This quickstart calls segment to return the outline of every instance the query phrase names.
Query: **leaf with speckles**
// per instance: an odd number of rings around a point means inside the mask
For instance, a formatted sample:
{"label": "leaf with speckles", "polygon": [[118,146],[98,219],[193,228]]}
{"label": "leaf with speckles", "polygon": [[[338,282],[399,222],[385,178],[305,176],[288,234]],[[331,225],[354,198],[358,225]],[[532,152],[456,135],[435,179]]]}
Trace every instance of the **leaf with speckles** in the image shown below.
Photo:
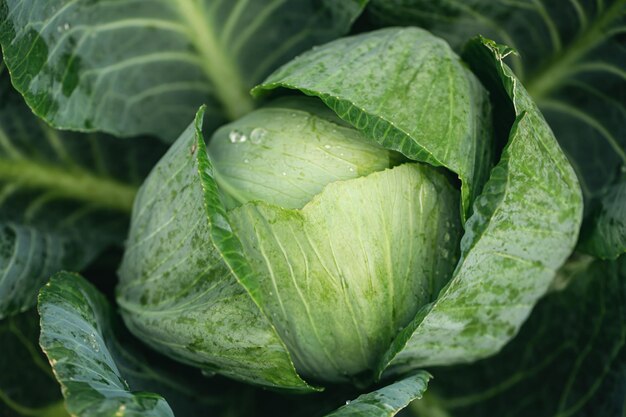
{"label": "leaf with speckles", "polygon": [[412,401],[420,399],[426,390],[431,376],[426,372],[420,371],[399,381],[370,393],[364,394],[352,401],[347,402],[345,406],[343,406],[334,412],[327,415],[326,417],[390,417],[394,416],[404,408]]}
{"label": "leaf with speckles", "polygon": [[445,42],[423,30],[415,28],[393,28],[368,33],[335,41],[301,55],[276,71],[252,91],[257,97],[277,88],[295,89],[319,98],[345,120],[385,147],[400,152],[411,159],[445,167],[456,173],[462,181],[462,218],[471,212],[471,203],[480,192],[492,165],[491,116],[488,97],[480,83]]}
{"label": "leaf with speckles", "polygon": [[61,269],[82,269],[108,245],[121,243],[125,237],[129,214],[137,187],[165,148],[159,141],[142,138],[126,143],[104,135],[87,135],[53,130],[31,113],[19,95],[10,86],[8,75],[0,60],[0,318],[23,311],[35,305],[37,292],[51,274]]}
{"label": "leaf with speckles", "polygon": [[112,326],[111,309],[105,298],[90,284],[78,275],[60,271],[40,291],[38,308],[41,319],[41,332],[40,343],[54,370],[56,377],[61,385],[67,409],[70,414],[78,416],[105,417],[140,417],[174,417],[172,410],[164,399],[157,394],[146,392],[133,392],[122,376],[116,363],[116,352],[109,347],[114,341]]}
{"label": "leaf with speckles", "polygon": [[397,338],[381,363],[381,372],[390,365],[393,372],[425,366],[470,362],[496,353],[515,335],[537,301],[547,290],[557,270],[570,254],[577,240],[582,214],[582,195],[575,174],[538,109],[523,87],[502,60],[508,49],[480,37],[470,40],[462,56],[490,92],[501,123],[514,120],[509,132],[499,129],[506,136],[498,139],[507,142],[498,165],[494,168],[481,196],[474,203],[474,213],[465,226],[466,232],[461,241],[461,259],[451,280],[435,302],[421,311],[411,325],[406,327]]}
{"label": "leaf with speckles", "polygon": [[608,262],[595,261],[576,271],[569,286],[564,291],[551,294],[541,301],[521,330],[519,335],[496,356],[471,365],[431,369],[436,377],[423,401],[411,405],[414,417],[431,417],[435,415],[445,415],[451,417],[478,417],[489,416],[514,417],[612,417],[623,416],[626,411],[626,289],[626,258],[622,257],[616,261]]}
{"label": "leaf with speckles", "polygon": [[38,0],[0,0],[0,41],[14,83],[35,113],[53,126],[84,131],[100,130],[120,136],[153,134],[170,143],[182,131],[197,108],[207,102],[207,128],[212,129],[227,120],[237,118],[255,107],[247,91],[276,67],[311,46],[328,41],[346,33],[368,0],[321,1],[303,0],[150,0],[146,1]]}
{"label": "leaf with speckles", "polygon": [[447,40],[456,50],[460,50],[468,38],[480,34],[515,48],[520,54],[510,54],[507,61],[545,117],[577,173],[585,199],[584,237],[580,248],[597,257],[614,259],[626,250],[626,212],[612,205],[619,192],[626,167],[626,56],[625,40],[626,0],[578,0],[564,1],[542,0],[372,0],[367,8],[377,25],[418,25]]}
{"label": "leaf with speckles", "polygon": [[202,134],[203,107],[193,122],[156,166],[141,188],[135,203],[127,245],[119,274],[118,301],[125,321],[133,333],[159,351],[179,361],[244,381],[298,392],[314,390],[297,375],[285,346],[270,323],[241,284],[251,272],[237,239],[233,234],[220,201]]}

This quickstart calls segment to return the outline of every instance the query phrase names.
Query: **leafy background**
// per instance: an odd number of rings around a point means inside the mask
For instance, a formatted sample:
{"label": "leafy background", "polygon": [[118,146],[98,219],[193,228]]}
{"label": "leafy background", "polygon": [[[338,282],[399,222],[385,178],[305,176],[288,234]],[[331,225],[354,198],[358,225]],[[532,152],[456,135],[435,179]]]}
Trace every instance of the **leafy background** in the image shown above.
{"label": "leafy background", "polygon": [[[16,314],[34,305],[34,295],[52,272],[62,268],[77,270],[93,265],[84,272],[110,300],[120,250],[101,251],[123,240],[130,209],[128,196],[112,205],[95,196],[102,187],[80,196],[22,178],[5,168],[17,163],[44,166],[56,174],[72,177],[79,171],[100,184],[115,185],[130,195],[165,149],[151,138],[134,138],[121,142],[107,135],[69,133],[51,129],[35,117],[9,87],[6,67],[0,65],[0,316],[12,315],[0,321],[0,416],[32,415],[63,416],[60,391],[37,345],[39,319],[33,310]],[[579,175],[586,198],[586,220],[578,249],[602,258],[615,259],[626,249],[626,0],[372,0],[352,31],[392,25],[420,25],[447,39],[458,52],[468,38],[479,33],[515,47],[520,53],[507,59],[539,105]],[[497,356],[468,366],[432,369],[435,378],[425,398],[412,404],[404,413],[409,416],[535,415],[540,416],[624,416],[626,385],[624,258],[603,263],[578,254],[563,270],[551,293],[535,310],[516,339]],[[26,81],[43,65],[40,57],[14,74],[13,82],[25,94],[30,107],[52,125],[111,132],[126,136],[150,132],[169,142],[182,130],[202,100],[212,105],[214,127],[229,117],[208,74],[195,64],[180,73],[170,70],[168,59],[162,59],[152,77],[142,77],[142,90],[170,81],[168,92],[155,92],[134,100],[131,86],[147,66],[145,61],[127,67],[130,71],[105,72],[102,84],[95,85],[96,74],[88,70],[124,59],[105,54],[75,61],[70,53],[86,23],[107,26],[106,36],[88,40],[109,53],[123,40],[129,50],[119,49],[120,54],[154,53],[139,35],[147,28],[159,44],[192,45],[191,54],[198,54],[197,39],[185,32],[170,39],[167,22],[151,26],[145,20],[161,16],[94,13],[90,22],[76,21],[80,8],[94,2],[80,1],[76,10],[66,8],[48,23],[48,41],[57,42],[59,54],[48,63],[48,80],[56,86],[53,99],[25,90]],[[278,408],[287,415],[323,415],[358,394],[341,388],[302,399],[261,391],[217,377],[209,380],[147,351],[119,326],[114,311],[107,312],[118,345],[134,359],[119,370],[131,387],[163,394],[178,416],[195,415],[184,406],[204,398],[203,409],[215,410],[216,415],[276,414]],[[208,2],[216,5],[210,19],[224,51],[242,51],[265,39],[266,69],[255,54],[233,55],[236,68],[256,69],[242,77],[243,91],[257,82],[271,69],[306,48],[345,33],[366,2],[303,2],[320,8],[305,21],[289,26],[289,13],[306,11],[293,2],[258,2],[266,8],[246,13],[246,0],[231,2]],[[67,2],[0,1],[0,39],[5,57],[11,57],[7,38],[13,35],[5,17],[8,5],[21,7],[24,20]],[[129,80],[115,93],[122,96],[103,103],[96,119],[83,111],[93,110],[99,92],[123,78]],[[63,90],[72,87],[83,90],[67,115],[60,115],[50,103],[63,100]],[[292,34],[295,40],[273,55],[266,53]],[[117,130],[119,113],[129,109],[123,131]],[[193,386],[175,381],[174,372],[187,375]],[[7,293],[20,294],[17,303],[2,303]],[[310,38],[307,30],[323,22],[323,30]],[[154,373],[155,362],[166,369],[157,378]],[[33,32],[25,32],[23,48],[32,39]],[[37,250],[43,262],[28,262]],[[243,39],[251,43],[240,49],[232,48]],[[230,24],[237,15],[248,25]],[[273,30],[275,20],[285,25],[282,30]],[[153,15],[161,2],[151,1]],[[245,97],[240,88],[232,94]],[[177,48],[166,58],[176,58]],[[181,73],[187,77],[169,80]],[[62,79],[57,73],[72,75]]]}

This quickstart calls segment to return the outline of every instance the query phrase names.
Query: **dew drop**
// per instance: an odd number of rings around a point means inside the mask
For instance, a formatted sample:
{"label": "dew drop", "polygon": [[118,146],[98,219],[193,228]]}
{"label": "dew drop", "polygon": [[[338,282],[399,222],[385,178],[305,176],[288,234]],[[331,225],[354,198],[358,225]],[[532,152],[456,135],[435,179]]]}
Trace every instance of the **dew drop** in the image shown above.
{"label": "dew drop", "polygon": [[349,170],[350,172],[354,172],[354,168],[352,167],[350,167]]}
{"label": "dew drop", "polygon": [[450,238],[450,234],[446,232],[444,236],[444,240],[445,242],[449,242],[451,237]]}
{"label": "dew drop", "polygon": [[232,130],[229,134],[228,137],[231,143],[241,143],[246,141],[247,139],[246,135],[241,132],[241,131],[234,129],[236,130]]}
{"label": "dew drop", "polygon": [[95,352],[99,352],[99,346],[96,339],[95,334],[94,335],[93,333],[89,335],[89,343],[91,347]]}
{"label": "dew drop", "polygon": [[283,171],[282,174],[284,176],[288,175],[287,174],[287,173]]}
{"label": "dew drop", "polygon": [[249,163],[249,159],[244,159],[244,163],[247,164]]}
{"label": "dew drop", "polygon": [[324,148],[327,149],[331,149],[332,147],[333,146],[326,144],[328,145],[324,145]]}
{"label": "dew drop", "polygon": [[260,144],[265,137],[267,133],[266,129],[260,128],[254,128],[250,134],[250,139],[251,143],[256,144]]}
{"label": "dew drop", "polygon": [[352,401],[349,400],[345,401],[345,405],[349,405],[351,402]]}

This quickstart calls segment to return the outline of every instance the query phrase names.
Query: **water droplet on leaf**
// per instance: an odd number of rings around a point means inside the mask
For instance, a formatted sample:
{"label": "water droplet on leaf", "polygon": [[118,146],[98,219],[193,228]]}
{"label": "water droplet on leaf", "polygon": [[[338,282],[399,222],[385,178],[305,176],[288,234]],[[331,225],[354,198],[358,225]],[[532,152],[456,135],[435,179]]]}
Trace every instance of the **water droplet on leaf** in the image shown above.
{"label": "water droplet on leaf", "polygon": [[250,141],[254,144],[260,144],[265,137],[267,133],[266,129],[260,128],[257,128],[253,129],[250,135]]}
{"label": "water droplet on leaf", "polygon": [[247,139],[246,135],[241,132],[241,131],[234,129],[236,130],[232,130],[229,134],[228,137],[231,143],[241,143],[246,141]]}

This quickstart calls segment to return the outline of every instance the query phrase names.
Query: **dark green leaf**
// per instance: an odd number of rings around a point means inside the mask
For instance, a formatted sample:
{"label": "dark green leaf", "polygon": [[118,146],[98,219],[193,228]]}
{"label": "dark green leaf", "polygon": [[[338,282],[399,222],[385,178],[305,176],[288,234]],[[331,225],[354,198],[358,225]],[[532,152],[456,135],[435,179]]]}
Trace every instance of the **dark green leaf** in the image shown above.
{"label": "dark green leaf", "polygon": [[431,377],[428,373],[421,371],[404,379],[370,393],[361,395],[353,401],[346,402],[346,405],[340,408],[336,411],[327,415],[327,417],[347,417],[351,416],[360,417],[390,417],[394,416],[411,402],[416,399],[420,399],[427,388],[428,382]]}
{"label": "dark green leaf", "polygon": [[54,126],[79,130],[99,130],[122,136],[153,134],[171,142],[184,129],[190,117],[203,102],[208,104],[207,127],[212,129],[228,119],[236,119],[254,106],[247,91],[277,66],[313,45],[325,42],[347,32],[353,20],[359,15],[367,0],[321,0],[240,0],[236,1],[198,0],[101,1],[85,0],[1,0],[0,5],[0,40],[14,83],[36,114]]}
{"label": "dark green leaf", "polygon": [[203,108],[193,122],[156,166],[140,190],[133,214],[130,233],[120,273],[118,299],[125,322],[134,334],[156,349],[182,362],[248,382],[297,391],[313,390],[296,373],[284,344],[269,321],[249,295],[256,293],[253,287],[249,294],[239,282],[250,283],[250,268],[242,253],[241,245],[233,234],[219,196],[202,134]]}
{"label": "dark green leaf", "polygon": [[67,417],[64,407],[60,389],[53,375],[52,370],[38,344],[39,332],[39,318],[35,310],[10,317],[0,321],[0,345],[2,349],[0,356],[0,415],[4,417],[30,416],[35,417]]}
{"label": "dark green leaf", "polygon": [[555,1],[543,0],[373,0],[369,10],[380,23],[392,25],[403,24],[417,24],[443,37],[458,51],[470,36],[481,34],[507,44],[519,51],[519,56],[511,55],[509,59],[516,74],[538,105],[577,172],[589,208],[601,206],[599,210],[586,212],[586,228],[592,242],[584,242],[583,249],[601,258],[613,258],[626,250],[626,232],[610,222],[626,224],[626,211],[607,208],[619,189],[620,170],[626,169],[626,59],[625,37],[626,0],[592,0]]}
{"label": "dark green leaf", "polygon": [[581,235],[580,249],[603,259],[615,259],[626,251],[626,175],[622,175],[621,180],[607,188],[593,203],[588,220],[584,225]]}
{"label": "dark green leaf", "polygon": [[279,87],[299,90],[308,95],[317,96],[342,118],[388,149],[399,151],[409,158],[448,168],[457,174],[462,181],[462,217],[469,215],[472,202],[482,189],[492,165],[491,118],[488,97],[478,80],[443,41],[420,29],[408,28],[382,30],[339,40],[303,54],[278,70],[252,92],[257,95]]}
{"label": "dark green leaf", "polygon": [[41,316],[41,332],[40,343],[50,362],[61,385],[67,409],[72,415],[96,417],[127,416],[164,416],[173,417],[173,413],[165,400],[157,394],[146,392],[132,392],[118,368],[116,353],[110,346],[114,343],[114,339],[110,306],[104,297],[90,284],[78,275],[61,272],[51,278],[50,282],[43,287],[40,294],[38,309]]}
{"label": "dark green leaf", "polygon": [[[496,356],[473,365],[447,369],[435,369],[436,380],[432,385],[434,396],[428,399],[433,407],[445,411],[452,417],[467,417],[491,415],[505,417],[598,417],[623,416],[626,411],[626,290],[626,257],[613,262],[595,262],[575,276],[567,290],[549,296],[539,304],[515,340]],[[434,416],[432,408],[427,414],[421,404],[415,403],[416,416],[429,417]]]}
{"label": "dark green leaf", "polygon": [[163,151],[163,145],[146,139],[125,143],[110,137],[59,132],[48,127],[31,113],[19,95],[10,88],[8,73],[0,73],[0,317],[23,311],[35,305],[37,291],[50,275],[62,268],[81,269],[108,245],[124,240],[129,215],[137,187],[153,163]]}
{"label": "dark green leaf", "polygon": [[547,290],[558,269],[571,253],[577,239],[582,215],[582,197],[575,173],[560,149],[550,129],[527,93],[502,60],[507,49],[483,38],[475,38],[469,44],[463,57],[490,92],[500,123],[516,118],[506,132],[507,144],[481,195],[474,203],[474,213],[465,226],[466,232],[461,241],[461,259],[449,284],[441,292],[437,300],[419,313],[414,321],[401,332],[381,364],[381,372],[389,363],[395,370],[472,361],[494,354],[515,335],[537,301]]}

